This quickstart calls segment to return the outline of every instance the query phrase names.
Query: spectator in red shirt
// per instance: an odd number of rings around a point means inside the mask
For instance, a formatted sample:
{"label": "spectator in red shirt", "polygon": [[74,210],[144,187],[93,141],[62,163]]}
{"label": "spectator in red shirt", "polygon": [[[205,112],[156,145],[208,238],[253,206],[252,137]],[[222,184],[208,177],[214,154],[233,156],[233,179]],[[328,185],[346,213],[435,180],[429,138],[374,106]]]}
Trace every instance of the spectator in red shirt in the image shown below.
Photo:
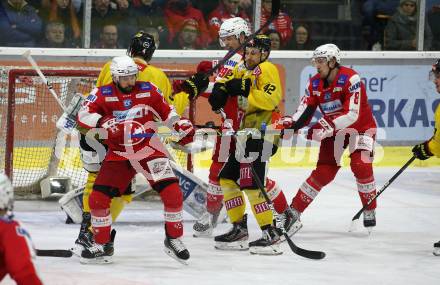
{"label": "spectator in red shirt", "polygon": [[169,30],[168,42],[171,43],[173,42],[177,34],[182,28],[183,25],[187,19],[193,19],[197,21],[200,33],[196,43],[196,48],[206,48],[210,44],[211,40],[208,30],[207,25],[204,19],[203,14],[200,10],[196,9],[190,4],[188,0],[168,0],[164,13],[166,18],[166,22]]}
{"label": "spectator in red shirt", "polygon": [[198,38],[200,34],[199,29],[198,22],[193,19],[187,19],[183,25],[181,30],[177,35],[171,48],[176,49],[196,49],[197,45]]}
{"label": "spectator in red shirt", "polygon": [[[268,29],[276,30],[280,33],[281,37],[281,47],[283,47],[290,41],[293,34],[293,30],[292,21],[291,17],[285,13],[280,11],[277,17],[272,22],[264,32]],[[267,22],[271,15],[272,9],[272,0],[262,0],[261,26]]]}
{"label": "spectator in red shirt", "polygon": [[208,26],[211,38],[212,39],[216,39],[218,36],[218,32],[222,23],[227,19],[236,17],[240,17],[247,21],[250,25],[250,19],[244,10],[239,9],[240,0],[219,0],[219,5],[209,14],[208,19]]}
{"label": "spectator in red shirt", "polygon": [[31,243],[29,234],[22,228],[18,222],[13,219],[12,211],[13,205],[13,188],[7,176],[3,174],[0,174],[0,283],[7,274],[19,285],[43,285],[37,273],[33,262],[33,258],[35,255],[34,249],[30,247]]}

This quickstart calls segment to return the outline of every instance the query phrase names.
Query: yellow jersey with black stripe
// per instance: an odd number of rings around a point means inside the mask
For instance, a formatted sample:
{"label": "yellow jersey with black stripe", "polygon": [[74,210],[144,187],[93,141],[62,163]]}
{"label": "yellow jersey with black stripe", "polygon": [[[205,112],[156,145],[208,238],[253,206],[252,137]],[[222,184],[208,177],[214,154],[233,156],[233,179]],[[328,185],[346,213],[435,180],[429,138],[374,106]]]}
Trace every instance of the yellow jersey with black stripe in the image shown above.
{"label": "yellow jersey with black stripe", "polygon": [[431,153],[438,157],[440,157],[440,109],[440,104],[439,104],[436,109],[434,117],[435,123],[434,135],[433,136],[430,140],[428,144],[429,149]]}
{"label": "yellow jersey with black stripe", "polygon": [[[160,69],[154,66],[149,64],[144,60],[137,57],[133,59],[138,66],[139,70],[138,81],[142,81],[149,82],[153,83],[162,93],[167,103],[174,106],[176,111],[180,116],[184,112],[189,103],[188,97],[186,93],[181,92],[172,96],[172,87],[168,78],[166,74]],[[96,86],[98,87],[106,85],[112,83],[112,78],[110,68],[111,61],[109,61],[102,68],[97,81]]]}
{"label": "yellow jersey with black stripe", "polygon": [[244,110],[244,117],[241,124],[241,128],[255,128],[260,129],[263,122],[269,125],[272,123],[272,113],[277,111],[277,106],[281,103],[282,97],[282,88],[278,70],[274,64],[268,61],[265,61],[259,64],[252,70],[248,70],[245,66],[244,61],[242,61],[235,66],[231,76],[227,77],[225,81],[235,78],[251,78],[251,86],[248,98],[239,96],[239,108]]}

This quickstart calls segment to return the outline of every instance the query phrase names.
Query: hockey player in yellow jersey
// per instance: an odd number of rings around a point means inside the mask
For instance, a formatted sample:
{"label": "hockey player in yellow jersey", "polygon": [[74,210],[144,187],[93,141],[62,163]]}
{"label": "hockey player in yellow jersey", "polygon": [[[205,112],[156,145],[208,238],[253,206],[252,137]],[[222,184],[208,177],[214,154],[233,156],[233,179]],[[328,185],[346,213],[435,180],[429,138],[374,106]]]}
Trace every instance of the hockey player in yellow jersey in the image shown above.
{"label": "hockey player in yellow jersey", "polygon": [[[142,31],[134,35],[127,50],[127,55],[133,58],[138,67],[139,71],[137,80],[154,83],[162,93],[167,102],[175,108],[176,112],[180,115],[184,112],[189,103],[188,94],[182,92],[172,95],[173,90],[169,81],[166,75],[163,71],[149,63],[156,48],[153,36]],[[103,157],[100,157],[96,151],[86,143],[85,137],[81,134],[80,144],[83,166],[88,172],[87,182],[84,189],[82,201],[83,208],[82,221],[79,235],[75,242],[75,247],[72,249],[74,253],[80,253],[84,246],[87,246],[92,236],[89,229],[90,225],[90,217],[89,198],[94,183],[98,174]],[[130,185],[123,196],[112,198],[110,209],[112,216],[112,220],[115,221],[127,203],[131,202],[133,193]],[[96,87],[104,86],[113,82],[110,67],[111,61],[109,61],[102,68],[97,80]]]}
{"label": "hockey player in yellow jersey", "polygon": [[[413,147],[412,151],[415,157],[421,160],[425,160],[433,156],[440,157],[440,104],[436,107],[435,116],[435,122],[434,133],[432,137],[428,140]],[[435,85],[437,91],[440,95],[440,59],[438,59],[432,67],[429,76]],[[434,244],[434,249],[433,254],[440,257],[440,241]]]}
{"label": "hockey player in yellow jersey", "polygon": [[[266,181],[266,168],[268,159],[276,150],[275,144],[269,143],[270,154],[263,153],[263,146],[267,143],[260,139],[254,139],[247,137],[246,142],[246,157],[252,153],[259,153],[258,158],[250,164],[242,161],[232,152],[220,173],[220,185],[224,194],[224,201],[229,218],[233,226],[229,232],[215,237],[216,249],[231,250],[245,250],[249,248],[251,253],[276,255],[282,253],[279,245],[280,239],[279,233],[273,225],[273,214],[259,190],[250,170],[251,164],[258,174],[260,181]],[[274,64],[267,61],[270,51],[270,39],[264,35],[258,35],[245,46],[244,60],[235,66],[231,74],[222,81],[215,84],[209,100],[213,110],[217,111],[224,107],[228,96],[238,96],[239,109],[245,112],[239,129],[251,128],[260,129],[262,124],[271,125],[272,117],[282,99],[281,84],[278,71]],[[255,241],[248,243],[247,218],[245,211],[246,206],[243,192],[246,193],[253,213],[263,233],[263,237]]]}

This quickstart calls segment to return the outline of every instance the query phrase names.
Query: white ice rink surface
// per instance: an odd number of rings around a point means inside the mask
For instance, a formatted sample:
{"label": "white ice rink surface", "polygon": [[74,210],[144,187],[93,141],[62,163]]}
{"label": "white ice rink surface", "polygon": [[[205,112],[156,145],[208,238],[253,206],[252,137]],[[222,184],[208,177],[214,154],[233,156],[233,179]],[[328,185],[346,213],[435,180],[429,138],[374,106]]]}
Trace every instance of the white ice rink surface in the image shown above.
{"label": "white ice rink surface", "polygon": [[[309,260],[293,254],[287,244],[283,243],[284,254],[279,256],[255,256],[245,252],[229,252],[215,250],[211,239],[196,239],[192,237],[192,216],[185,215],[185,228],[184,241],[191,254],[189,265],[185,266],[167,256],[163,251],[164,232],[161,204],[152,202],[135,202],[127,207],[114,227],[117,231],[115,246],[114,264],[105,265],[82,265],[77,258],[60,258],[38,257],[36,263],[45,284],[58,284],[62,285],[79,284],[95,285],[100,284],[167,284],[171,285],[190,284],[217,284],[221,285],[244,284],[397,284],[440,284],[440,258],[432,255],[433,243],[440,240],[440,169],[411,169],[404,172],[380,197],[377,218],[378,225],[370,236],[359,222],[357,232],[348,233],[351,218],[360,208],[361,204],[356,189],[355,181],[349,169],[344,168],[337,176],[334,182],[324,189],[302,216],[304,228],[294,236],[293,240],[298,246],[309,249],[326,251],[327,256],[323,261]],[[41,249],[70,248],[78,233],[78,225],[64,225],[65,216],[54,202],[25,202],[17,201],[15,208],[16,217],[23,222],[30,233],[36,247]],[[310,169],[272,170],[270,176],[278,181],[284,190],[289,203],[300,185],[310,172]],[[375,168],[378,189],[396,172],[397,168]],[[260,232],[254,219],[250,218],[248,225],[252,239],[259,237]],[[215,230],[215,234],[223,233],[230,226],[222,224]],[[16,284],[8,279],[1,284]],[[204,171],[199,174],[203,177],[208,176]]]}

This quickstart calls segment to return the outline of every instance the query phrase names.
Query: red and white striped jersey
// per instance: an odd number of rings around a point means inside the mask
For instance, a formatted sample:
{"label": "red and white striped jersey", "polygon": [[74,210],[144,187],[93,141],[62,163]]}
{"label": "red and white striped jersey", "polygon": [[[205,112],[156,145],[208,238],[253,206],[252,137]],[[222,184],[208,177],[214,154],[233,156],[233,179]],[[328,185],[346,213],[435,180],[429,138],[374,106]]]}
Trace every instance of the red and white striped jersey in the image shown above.
{"label": "red and white striped jersey", "polygon": [[118,89],[114,83],[102,86],[94,89],[87,98],[78,114],[78,122],[79,126],[85,129],[90,129],[98,127],[98,123],[101,118],[107,116],[113,116],[119,123],[124,125],[125,133],[129,132],[129,136],[146,134],[147,138],[133,138],[132,140],[124,141],[124,145],[115,145],[108,141],[109,150],[105,160],[124,160],[157,156],[162,157],[165,153],[161,146],[157,136],[152,136],[157,130],[157,120],[165,122],[171,119],[177,120],[179,117],[172,107],[166,103],[160,90],[151,82],[137,81],[132,91],[128,94],[123,93]]}
{"label": "red and white striped jersey", "polygon": [[324,80],[321,79],[319,73],[309,79],[304,95],[296,112],[293,116],[293,120],[297,121],[305,110],[307,106],[314,108],[319,108],[321,112],[327,120],[333,122],[336,130],[351,128],[360,132],[364,132],[370,129],[375,129],[376,125],[368,100],[365,87],[359,75],[353,70],[349,68],[341,66],[333,82],[328,86],[324,87]]}

